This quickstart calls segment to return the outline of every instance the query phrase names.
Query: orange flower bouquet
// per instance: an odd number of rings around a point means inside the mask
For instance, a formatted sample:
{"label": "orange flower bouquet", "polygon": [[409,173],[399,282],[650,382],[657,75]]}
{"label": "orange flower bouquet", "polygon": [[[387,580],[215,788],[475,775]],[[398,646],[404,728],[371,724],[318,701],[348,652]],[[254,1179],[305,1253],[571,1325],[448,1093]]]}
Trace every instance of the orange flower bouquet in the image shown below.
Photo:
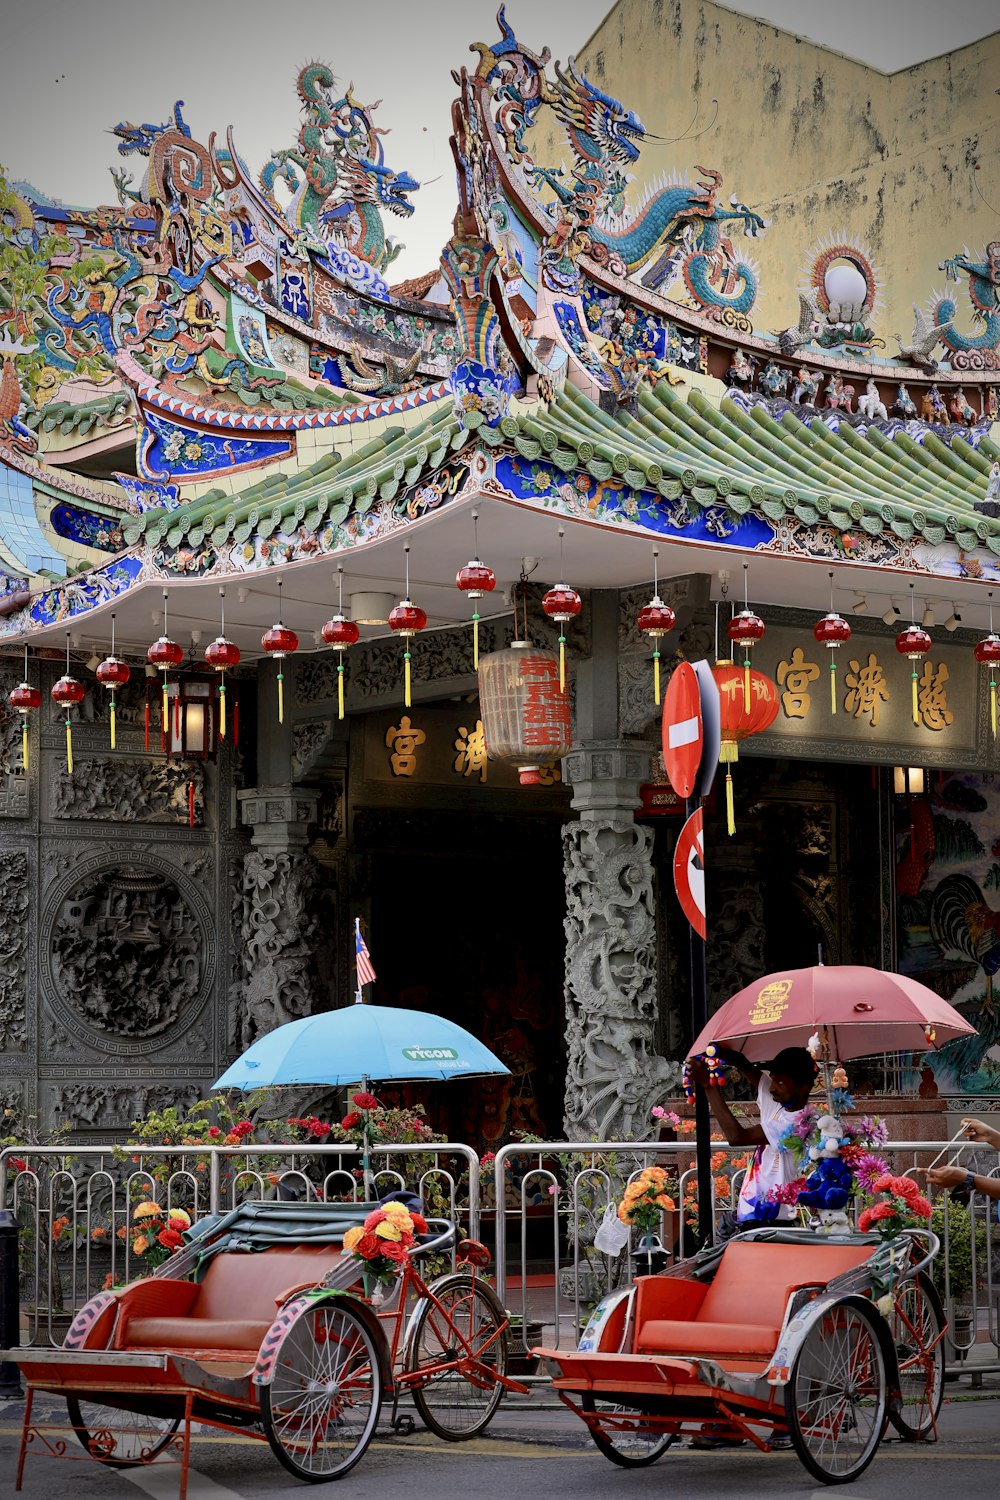
{"label": "orange flower bouquet", "polygon": [[618,1211],[618,1218],[625,1224],[634,1225],[647,1235],[653,1233],[659,1228],[663,1212],[673,1210],[677,1204],[666,1190],[670,1180],[669,1175],[665,1169],[653,1166],[647,1168],[628,1184]]}
{"label": "orange flower bouquet", "polygon": [[187,1212],[178,1208],[165,1209],[151,1199],[138,1204],[133,1212],[133,1221],[124,1233],[119,1229],[118,1234],[128,1241],[133,1254],[142,1258],[154,1270],[183,1246],[183,1232],[191,1227],[191,1219]]}
{"label": "orange flower bouquet", "polygon": [[372,1211],[366,1218],[363,1225],[350,1228],[344,1235],[343,1247],[361,1266],[365,1274],[381,1284],[389,1284],[399,1275],[418,1234],[427,1232],[426,1220],[418,1213],[413,1213],[399,1202],[392,1202]]}

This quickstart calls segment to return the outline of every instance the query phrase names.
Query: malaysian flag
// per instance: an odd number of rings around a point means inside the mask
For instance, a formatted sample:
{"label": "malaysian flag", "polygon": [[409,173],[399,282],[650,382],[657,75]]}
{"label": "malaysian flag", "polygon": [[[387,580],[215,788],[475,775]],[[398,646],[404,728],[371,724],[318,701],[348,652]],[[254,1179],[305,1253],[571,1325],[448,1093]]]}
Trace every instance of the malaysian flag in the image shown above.
{"label": "malaysian flag", "polygon": [[357,985],[359,989],[363,986],[375,982],[376,974],[372,964],[369,952],[360,931],[360,919],[355,918],[356,946],[356,963]]}

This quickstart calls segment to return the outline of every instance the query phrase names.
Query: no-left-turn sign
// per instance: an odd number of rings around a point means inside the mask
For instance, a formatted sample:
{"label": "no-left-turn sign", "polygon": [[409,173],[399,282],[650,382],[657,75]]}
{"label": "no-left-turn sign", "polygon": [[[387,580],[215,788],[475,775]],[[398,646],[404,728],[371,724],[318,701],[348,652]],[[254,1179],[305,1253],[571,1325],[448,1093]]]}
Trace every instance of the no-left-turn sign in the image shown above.
{"label": "no-left-turn sign", "polygon": [[686,821],[681,831],[675,850],[673,867],[675,888],[683,911],[694,930],[702,939],[706,939],[706,902],[702,811],[699,807]]}

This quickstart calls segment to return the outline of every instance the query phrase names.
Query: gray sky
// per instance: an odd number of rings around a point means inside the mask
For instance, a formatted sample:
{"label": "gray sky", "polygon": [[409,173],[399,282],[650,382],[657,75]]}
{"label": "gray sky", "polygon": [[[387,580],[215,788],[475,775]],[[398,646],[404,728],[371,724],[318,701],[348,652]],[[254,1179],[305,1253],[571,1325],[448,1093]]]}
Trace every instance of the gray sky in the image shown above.
{"label": "gray sky", "polygon": [[[107,131],[118,120],[163,122],[177,97],[185,100],[185,117],[198,139],[233,124],[238,150],[257,169],[273,149],[292,145],[300,123],[294,77],[305,60],[323,59],[362,101],[385,100],[375,118],[393,131],[385,140],[385,161],[428,184],[415,195],[415,216],[388,226],[408,247],[390,270],[390,281],[417,275],[435,264],[455,210],[455,187],[448,139],[455,86],[449,73],[469,61],[468,43],[497,37],[495,0],[284,0],[28,0],[6,14],[0,68],[0,158],[8,172],[65,201],[86,204],[115,201],[109,166],[123,164]],[[758,0],[728,8],[754,14],[889,71],[966,43],[995,29],[1000,13],[995,0]],[[508,0],[507,14],[517,34],[536,51],[547,44],[559,60],[581,47],[611,7],[608,0]],[[668,120],[647,123],[654,129],[667,129]],[[679,115],[687,119],[687,101],[679,102]]]}

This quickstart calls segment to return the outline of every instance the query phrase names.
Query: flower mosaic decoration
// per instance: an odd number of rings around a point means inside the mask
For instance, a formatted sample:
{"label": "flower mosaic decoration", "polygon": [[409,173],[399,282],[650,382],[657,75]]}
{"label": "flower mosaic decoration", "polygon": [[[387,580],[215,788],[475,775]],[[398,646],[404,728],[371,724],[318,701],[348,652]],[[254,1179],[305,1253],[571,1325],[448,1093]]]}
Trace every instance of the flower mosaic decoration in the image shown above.
{"label": "flower mosaic decoration", "polygon": [[410,1211],[401,1203],[392,1202],[372,1211],[366,1218],[363,1225],[350,1228],[344,1235],[343,1244],[344,1251],[360,1264],[365,1274],[381,1284],[391,1283],[400,1273],[410,1251],[416,1243],[416,1235],[427,1233],[427,1223],[421,1215]]}

